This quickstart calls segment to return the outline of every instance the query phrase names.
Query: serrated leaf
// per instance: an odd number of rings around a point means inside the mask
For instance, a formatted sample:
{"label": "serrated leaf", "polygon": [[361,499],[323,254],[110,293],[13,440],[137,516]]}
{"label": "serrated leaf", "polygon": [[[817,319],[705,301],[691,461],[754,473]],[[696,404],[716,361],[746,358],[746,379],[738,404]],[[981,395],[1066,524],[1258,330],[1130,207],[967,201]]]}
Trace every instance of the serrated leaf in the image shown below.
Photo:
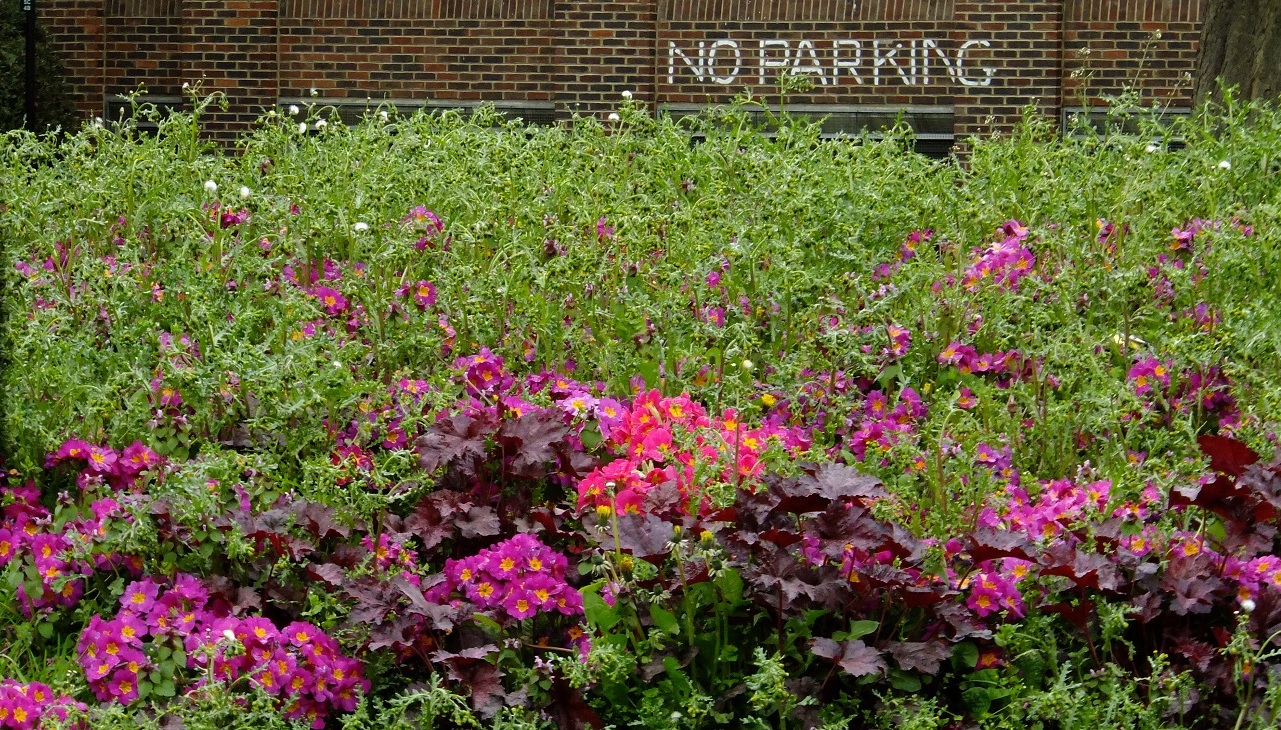
{"label": "serrated leaf", "polygon": [[679,623],[674,613],[663,608],[656,604],[650,604],[650,614],[655,626],[670,635],[675,635],[680,633]]}
{"label": "serrated leaf", "polygon": [[877,650],[857,640],[839,642],[825,638],[816,638],[810,641],[811,651],[817,656],[828,659],[836,663],[847,673],[855,677],[878,674],[886,670],[887,666]]}

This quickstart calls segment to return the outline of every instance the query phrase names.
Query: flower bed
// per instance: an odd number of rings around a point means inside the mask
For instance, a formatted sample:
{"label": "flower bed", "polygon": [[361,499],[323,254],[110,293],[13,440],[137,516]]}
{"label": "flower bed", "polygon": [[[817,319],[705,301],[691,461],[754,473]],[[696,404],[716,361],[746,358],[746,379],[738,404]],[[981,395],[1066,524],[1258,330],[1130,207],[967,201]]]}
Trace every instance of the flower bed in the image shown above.
{"label": "flower bed", "polygon": [[1179,154],[1119,138],[1054,140],[1032,119],[1011,140],[977,141],[965,168],[903,155],[901,141],[828,144],[798,121],[768,140],[745,128],[738,108],[697,120],[705,143],[625,102],[617,124],[540,130],[430,117],[377,119],[309,136],[270,117],[233,157],[202,151],[192,117],[169,117],[154,138],[89,129],[59,145],[11,135],[0,183],[7,301],[0,570],[5,580],[0,727],[45,724],[339,727],[449,725],[507,727],[1205,727],[1272,727],[1281,708],[1279,497],[1278,420],[1281,271],[1273,158],[1281,123],[1269,109],[1187,121]]}

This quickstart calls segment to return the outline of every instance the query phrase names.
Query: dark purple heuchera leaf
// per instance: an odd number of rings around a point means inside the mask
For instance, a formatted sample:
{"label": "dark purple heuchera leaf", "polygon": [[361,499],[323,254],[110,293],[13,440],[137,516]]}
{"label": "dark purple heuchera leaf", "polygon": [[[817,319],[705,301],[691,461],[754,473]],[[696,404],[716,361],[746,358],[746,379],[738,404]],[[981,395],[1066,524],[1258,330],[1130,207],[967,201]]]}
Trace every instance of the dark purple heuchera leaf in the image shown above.
{"label": "dark purple heuchera leaf", "polygon": [[[391,612],[404,613],[403,601],[412,599],[400,585],[366,576],[347,583],[344,590],[356,603],[348,617],[349,623],[381,623]],[[418,606],[420,608],[426,603],[424,599]],[[420,592],[418,598],[422,598]]]}
{"label": "dark purple heuchera leaf", "polygon": [[1039,557],[1042,574],[1066,577],[1079,587],[1109,591],[1119,590],[1121,583],[1121,576],[1115,563],[1106,556],[1096,553],[1078,551],[1075,546],[1062,540],[1051,545]]}
{"label": "dark purple heuchera leaf", "polygon": [[679,517],[687,505],[682,504],[685,500],[676,481],[668,480],[651,487],[642,498],[641,505],[642,512],[659,516],[669,521]]}
{"label": "dark purple heuchera leaf", "polygon": [[857,677],[884,672],[887,667],[877,650],[866,645],[860,640],[838,642],[827,638],[816,638],[810,641],[810,649],[815,655],[832,661],[841,667],[848,674]]}
{"label": "dark purple heuchera leaf", "polygon": [[1270,464],[1262,465],[1258,463],[1260,457],[1246,445],[1234,439],[1217,436],[1203,436],[1197,441],[1211,460],[1212,467],[1218,472],[1218,479],[1206,485],[1195,484],[1178,486],[1171,491],[1170,502],[1172,506],[1194,505],[1214,513],[1237,525],[1239,530],[1249,531],[1256,525],[1273,520],[1281,513],[1281,455]]}
{"label": "dark purple heuchera leaf", "polygon": [[970,534],[965,550],[975,563],[1010,557],[1022,560],[1034,560],[1035,546],[1029,542],[1026,533],[995,529],[988,527],[980,527]]}
{"label": "dark purple heuchera leaf", "polygon": [[[658,559],[670,551],[670,543],[673,537],[673,525],[653,515],[631,514],[618,514],[617,519],[619,543],[623,551],[643,559]],[[609,521],[601,525],[602,545],[608,548],[614,544]]]}
{"label": "dark purple heuchera leaf", "polygon": [[340,586],[344,584],[346,580],[346,574],[342,567],[333,563],[324,563],[322,564],[312,564],[308,565],[306,571],[309,577],[320,581],[332,586]]}
{"label": "dark purple heuchera leaf", "polygon": [[947,660],[952,654],[952,647],[943,641],[911,642],[905,642],[894,641],[888,643],[885,647],[900,668],[906,671],[917,671],[931,675],[937,674],[943,661]]}
{"label": "dark purple heuchera leaf", "polygon": [[335,520],[336,514],[333,509],[320,503],[302,501],[295,503],[295,513],[299,523],[314,537],[322,540],[330,537],[347,538],[350,534],[349,527]]}
{"label": "dark purple heuchera leaf", "polygon": [[1184,634],[1174,638],[1173,645],[1174,651],[1183,656],[1191,664],[1204,673],[1209,667],[1211,662],[1220,658],[1219,650],[1215,647]]}
{"label": "dark purple heuchera leaf", "polygon": [[502,672],[496,667],[484,662],[464,662],[456,659],[447,663],[449,677],[463,688],[470,689],[470,700],[473,707],[484,718],[492,718],[507,704],[508,696],[501,683]]}
{"label": "dark purple heuchera leaf", "polygon": [[1234,438],[1214,435],[1203,435],[1196,440],[1203,453],[1211,459],[1211,468],[1217,472],[1233,477],[1238,477],[1243,473],[1246,467],[1259,461],[1261,457],[1244,443]]}
{"label": "dark purple heuchera leaf", "polygon": [[499,651],[499,646],[492,644],[486,644],[480,646],[463,649],[456,653],[443,650],[439,650],[432,653],[431,658],[432,662],[462,666],[466,666],[478,661],[483,661]]}
{"label": "dark purple heuchera leaf", "polygon": [[878,478],[864,473],[853,467],[830,462],[819,467],[813,473],[812,482],[803,481],[803,485],[813,489],[813,493],[830,500],[854,499],[858,500],[881,499],[890,496]]}
{"label": "dark purple heuchera leaf", "polygon": [[491,537],[500,534],[500,521],[497,513],[494,508],[487,505],[471,506],[464,512],[455,515],[455,524],[463,538]]}
{"label": "dark purple heuchera leaf", "polygon": [[604,721],[588,703],[579,690],[572,687],[559,672],[553,677],[549,706],[545,710],[559,730],[591,730],[604,727]]}
{"label": "dark purple heuchera leaf", "polygon": [[1189,557],[1176,550],[1161,580],[1161,587],[1170,597],[1170,610],[1179,615],[1210,613],[1215,604],[1215,594],[1226,586],[1224,581],[1219,578],[1217,566],[1204,552]]}
{"label": "dark purple heuchera leaf", "polygon": [[511,475],[519,477],[536,478],[543,476],[546,472],[544,465],[557,458],[557,445],[569,435],[569,429],[561,422],[558,414],[550,409],[542,409],[521,415],[515,419],[504,421],[498,431],[497,440],[510,460]]}
{"label": "dark purple heuchera leaf", "polygon": [[847,545],[871,554],[884,550],[897,548],[894,531],[886,524],[876,519],[865,509],[859,506],[833,503],[819,516],[805,525],[805,531],[817,538],[824,553],[830,558],[840,560]]}
{"label": "dark purple heuchera leaf", "polygon": [[934,614],[945,621],[952,628],[951,637],[954,641],[960,641],[967,638],[988,639],[993,635],[984,622],[962,603],[953,601],[939,603],[933,610]]}
{"label": "dark purple heuchera leaf", "polygon": [[430,550],[444,540],[453,536],[454,528],[453,515],[470,507],[470,502],[465,501],[465,496],[453,490],[442,489],[431,493],[420,500],[414,511],[404,522],[404,529],[417,537],[421,541],[423,549]]}
{"label": "dark purple heuchera leaf", "polygon": [[468,476],[476,476],[476,464],[486,456],[486,439],[493,433],[495,424],[488,417],[479,419],[463,414],[443,419],[432,426],[418,439],[416,446],[420,464],[425,471],[432,472],[443,466],[452,466]]}
{"label": "dark purple heuchera leaf", "polygon": [[[1268,637],[1277,636],[1281,629],[1281,591],[1265,585],[1255,596],[1256,607],[1249,617],[1249,625],[1251,632],[1254,636],[1264,636]],[[1281,645],[1281,636],[1273,640],[1273,645]]]}

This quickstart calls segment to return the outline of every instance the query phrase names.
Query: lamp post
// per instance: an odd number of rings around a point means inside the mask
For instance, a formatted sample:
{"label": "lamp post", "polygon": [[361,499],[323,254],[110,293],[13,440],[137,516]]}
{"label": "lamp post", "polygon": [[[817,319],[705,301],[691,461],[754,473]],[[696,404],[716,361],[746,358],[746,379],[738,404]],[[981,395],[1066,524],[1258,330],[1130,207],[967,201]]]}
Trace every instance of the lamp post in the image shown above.
{"label": "lamp post", "polygon": [[22,9],[25,14],[25,112],[26,124],[29,130],[36,131],[36,113],[37,105],[36,96],[37,88],[36,65],[36,13],[35,0],[22,0]]}

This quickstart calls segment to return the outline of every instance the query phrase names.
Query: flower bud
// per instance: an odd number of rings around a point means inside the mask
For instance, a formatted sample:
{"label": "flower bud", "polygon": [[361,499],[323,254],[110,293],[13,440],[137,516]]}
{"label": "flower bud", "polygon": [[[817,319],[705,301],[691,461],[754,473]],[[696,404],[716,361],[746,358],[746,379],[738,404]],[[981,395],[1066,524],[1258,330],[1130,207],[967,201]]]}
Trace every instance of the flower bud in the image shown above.
{"label": "flower bud", "polygon": [[204,183],[204,188],[208,193],[213,194],[217,192],[218,186],[216,182],[212,180],[209,180]]}

